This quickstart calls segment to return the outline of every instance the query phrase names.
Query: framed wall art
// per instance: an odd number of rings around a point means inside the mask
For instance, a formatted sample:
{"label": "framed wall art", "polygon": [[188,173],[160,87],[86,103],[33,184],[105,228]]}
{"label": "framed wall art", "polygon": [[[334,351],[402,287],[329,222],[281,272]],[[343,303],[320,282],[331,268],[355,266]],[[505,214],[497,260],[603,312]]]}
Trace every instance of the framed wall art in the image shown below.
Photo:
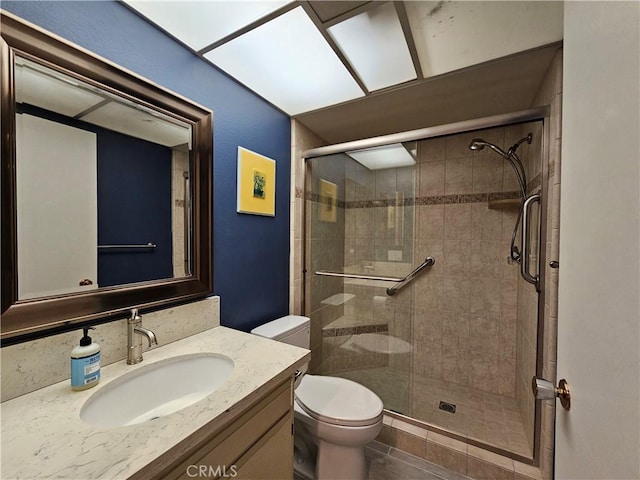
{"label": "framed wall art", "polygon": [[244,148],[238,147],[237,170],[237,212],[241,213],[268,216],[275,216],[275,183],[276,179],[275,172],[276,165],[274,160]]}

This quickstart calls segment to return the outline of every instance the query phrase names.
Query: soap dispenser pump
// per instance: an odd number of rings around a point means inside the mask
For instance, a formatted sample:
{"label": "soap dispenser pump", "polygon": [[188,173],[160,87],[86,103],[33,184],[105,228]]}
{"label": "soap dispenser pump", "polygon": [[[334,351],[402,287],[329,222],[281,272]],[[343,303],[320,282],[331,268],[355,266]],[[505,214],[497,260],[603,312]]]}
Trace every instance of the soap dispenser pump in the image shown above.
{"label": "soap dispenser pump", "polygon": [[71,386],[73,390],[84,390],[93,387],[99,382],[100,376],[100,348],[98,344],[92,341],[88,334],[88,329],[94,329],[94,327],[83,328],[84,334],[80,341],[79,345],[74,348],[71,353]]}

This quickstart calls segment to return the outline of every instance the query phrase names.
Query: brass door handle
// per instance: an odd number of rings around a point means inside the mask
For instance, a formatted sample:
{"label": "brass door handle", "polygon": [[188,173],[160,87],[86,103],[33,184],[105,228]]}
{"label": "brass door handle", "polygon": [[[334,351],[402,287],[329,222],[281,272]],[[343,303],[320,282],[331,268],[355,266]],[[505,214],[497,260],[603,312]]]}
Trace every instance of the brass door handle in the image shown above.
{"label": "brass door handle", "polygon": [[79,282],[79,286],[88,286],[93,285],[93,281],[90,279],[84,279]]}
{"label": "brass door handle", "polygon": [[547,380],[533,376],[532,379],[532,389],[534,396],[537,400],[550,400],[559,397],[562,407],[566,410],[570,410],[571,404],[570,400],[571,398],[569,386],[568,382],[564,378],[559,381],[558,387],[554,387],[553,383]]}

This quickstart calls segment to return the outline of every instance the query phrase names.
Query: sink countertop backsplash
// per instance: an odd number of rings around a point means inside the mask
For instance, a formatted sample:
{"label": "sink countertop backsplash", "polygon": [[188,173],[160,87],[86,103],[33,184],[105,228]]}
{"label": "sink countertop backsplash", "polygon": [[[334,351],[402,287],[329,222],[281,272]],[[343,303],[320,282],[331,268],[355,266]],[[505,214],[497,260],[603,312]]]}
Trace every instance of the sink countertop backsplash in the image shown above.
{"label": "sink countertop backsplash", "polygon": [[[0,364],[2,402],[70,378],[69,358],[72,349],[77,346],[82,335],[82,329],[47,337],[2,348],[0,354],[3,358]],[[204,331],[220,325],[220,300],[217,295],[202,300],[142,315],[143,326],[155,332],[161,346]],[[127,320],[123,319],[99,325],[91,333],[91,338],[101,346],[101,368],[126,358],[127,332]]]}
{"label": "sink countertop backsplash", "polygon": [[[67,380],[2,403],[2,429],[1,478],[93,478],[124,479],[133,474],[209,423],[284,372],[291,374],[309,358],[309,351],[223,327],[217,327],[206,331],[145,352],[144,361],[137,365],[127,365],[125,360],[103,367],[101,382],[96,388],[78,392],[72,391]],[[201,352],[214,352],[229,356],[235,363],[233,375],[215,392],[197,403],[171,414],[141,424],[107,429],[91,426],[80,419],[79,412],[85,401],[101,388],[121,375],[157,361],[174,356]]]}

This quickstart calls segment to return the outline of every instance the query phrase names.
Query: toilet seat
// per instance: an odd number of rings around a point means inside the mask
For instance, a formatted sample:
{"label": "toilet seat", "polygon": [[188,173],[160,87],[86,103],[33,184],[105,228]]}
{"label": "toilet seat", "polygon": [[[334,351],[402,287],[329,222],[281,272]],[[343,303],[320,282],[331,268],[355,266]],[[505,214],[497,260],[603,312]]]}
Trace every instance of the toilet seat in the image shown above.
{"label": "toilet seat", "polygon": [[356,427],[372,425],[380,420],[383,412],[383,403],[377,395],[367,388],[355,382],[342,378],[313,375],[305,375],[295,391],[296,402],[309,416],[319,421],[335,425]]}

